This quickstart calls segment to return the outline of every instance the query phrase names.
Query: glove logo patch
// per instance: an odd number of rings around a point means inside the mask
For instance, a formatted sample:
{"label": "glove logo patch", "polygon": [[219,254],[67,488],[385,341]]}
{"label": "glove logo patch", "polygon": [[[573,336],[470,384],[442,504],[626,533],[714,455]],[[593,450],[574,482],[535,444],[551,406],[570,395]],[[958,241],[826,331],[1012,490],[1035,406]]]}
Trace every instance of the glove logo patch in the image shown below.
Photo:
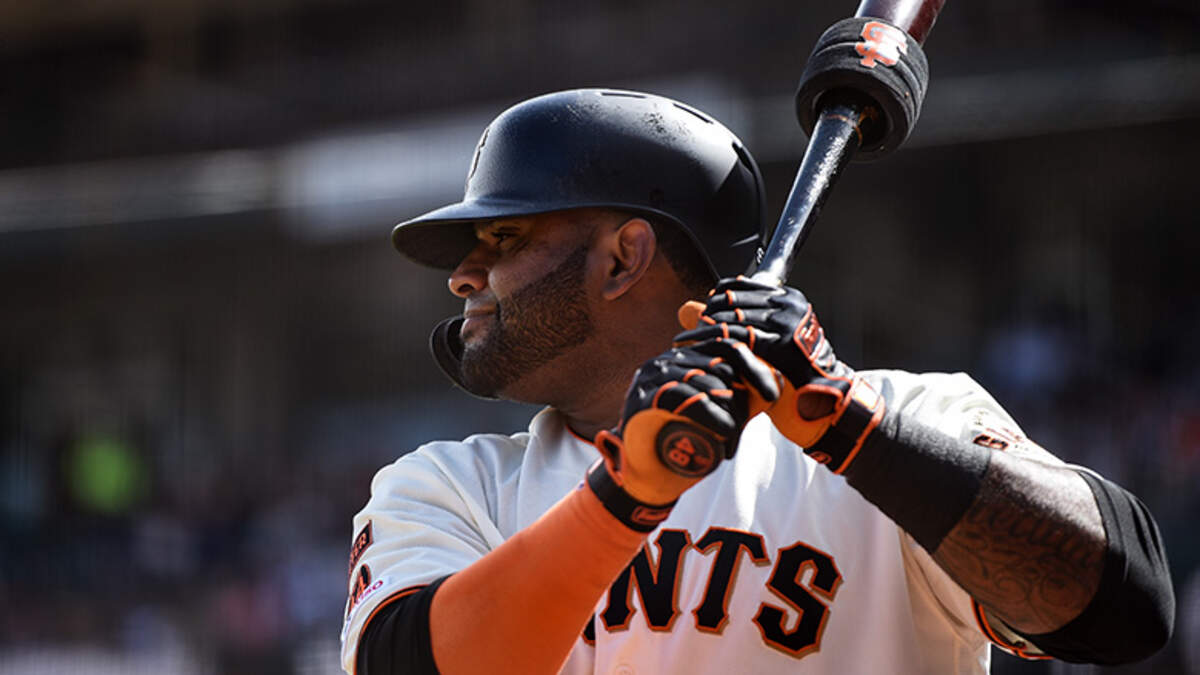
{"label": "glove logo patch", "polygon": [[832,457],[827,453],[819,451],[812,451],[808,453],[810,457],[820,464],[827,465],[832,461]]}
{"label": "glove logo patch", "polygon": [[854,384],[850,394],[853,399],[869,411],[875,411],[882,401],[880,396],[871,385],[864,380],[858,379]]}
{"label": "glove logo patch", "polygon": [[630,515],[630,519],[640,524],[651,527],[656,526],[667,518],[671,512],[671,508],[652,508],[644,506],[637,506]]}
{"label": "glove logo patch", "polygon": [[872,21],[865,24],[861,33],[864,41],[855,44],[855,50],[862,58],[858,63],[868,68],[874,68],[877,62],[887,66],[893,66],[898,62],[901,53],[907,53],[907,42],[905,33],[897,28],[879,21]]}
{"label": "glove logo patch", "polygon": [[667,466],[680,475],[692,477],[704,476],[711,471],[718,459],[717,450],[708,438],[685,423],[674,422],[664,426],[658,435],[656,443],[659,456]]}
{"label": "glove logo patch", "polygon": [[798,344],[806,355],[811,357],[822,337],[823,333],[822,329],[815,315],[810,311],[796,331],[796,339]]}

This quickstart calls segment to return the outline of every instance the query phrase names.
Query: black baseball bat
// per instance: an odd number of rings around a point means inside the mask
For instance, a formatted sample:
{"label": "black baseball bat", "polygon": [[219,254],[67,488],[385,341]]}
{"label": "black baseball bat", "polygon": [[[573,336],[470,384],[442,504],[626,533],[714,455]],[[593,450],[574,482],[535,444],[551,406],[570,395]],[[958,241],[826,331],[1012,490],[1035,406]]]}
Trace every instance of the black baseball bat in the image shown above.
{"label": "black baseball bat", "polygon": [[[928,81],[928,67],[921,47],[946,0],[862,0],[854,17],[837,22],[822,35],[809,58],[796,95],[796,116],[809,135],[807,148],[774,233],[751,278],[778,286],[784,283],[821,210],[825,200],[844,168],[853,158],[876,159],[894,151],[908,135],[917,118]],[[719,444],[707,433],[691,424],[665,426],[656,439],[658,458],[673,471],[684,476],[704,475],[717,467]],[[680,312],[681,321],[687,313],[696,318],[704,306],[690,302]],[[687,436],[689,452],[672,451],[674,441]]]}

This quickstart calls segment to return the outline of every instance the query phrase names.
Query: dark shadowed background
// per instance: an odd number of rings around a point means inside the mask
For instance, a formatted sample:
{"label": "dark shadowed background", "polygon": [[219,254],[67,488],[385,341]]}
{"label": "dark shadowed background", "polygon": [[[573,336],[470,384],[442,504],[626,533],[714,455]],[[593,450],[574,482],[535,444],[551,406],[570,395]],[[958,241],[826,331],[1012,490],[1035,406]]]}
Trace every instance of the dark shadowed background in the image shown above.
{"label": "dark shadowed background", "polygon": [[[475,401],[450,387],[425,353],[428,327],[458,309],[441,273],[417,268],[389,248],[390,225],[459,195],[472,148],[485,121],[521,98],[555,89],[595,85],[643,89],[680,98],[715,115],[742,136],[762,164],[777,214],[804,145],[789,100],[809,49],[826,25],[853,12],[853,3],[608,1],[474,0],[416,3],[375,0],[109,0],[95,3],[0,3],[0,673],[335,674],[352,515],[365,503],[374,471],[426,440],[524,428],[531,408]],[[1190,0],[1118,2],[950,0],[926,46],[934,77],[922,119],[905,149],[881,163],[850,166],[791,278],[812,297],[842,358],[857,366],[971,372],[1016,416],[1030,436],[1066,459],[1089,465],[1142,495],[1164,528],[1179,602],[1176,636],[1151,662],[1110,670],[996,658],[995,673],[1200,673],[1200,236],[1195,225],[1200,208],[1200,8]]]}

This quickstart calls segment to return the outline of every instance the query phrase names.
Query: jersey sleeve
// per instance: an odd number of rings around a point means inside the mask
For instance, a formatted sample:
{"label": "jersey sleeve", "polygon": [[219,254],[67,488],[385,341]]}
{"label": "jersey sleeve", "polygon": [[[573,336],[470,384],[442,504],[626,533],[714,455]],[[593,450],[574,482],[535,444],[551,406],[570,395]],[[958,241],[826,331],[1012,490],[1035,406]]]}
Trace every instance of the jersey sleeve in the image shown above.
{"label": "jersey sleeve", "polygon": [[[904,414],[911,415],[921,422],[965,442],[974,443],[997,451],[1016,452],[1043,462],[1061,464],[1060,460],[1028,439],[1015,421],[984,388],[964,373],[916,375],[905,373],[888,378],[895,392],[893,404]],[[998,619],[993,617],[955,582],[911,536],[900,530],[907,577],[917,596],[940,613],[962,640],[971,643],[989,641],[1012,654],[1028,659],[1048,658],[1035,647],[1009,629]]]}
{"label": "jersey sleeve", "polygon": [[[439,458],[440,446],[462,444],[432,444],[423,447],[379,471],[371,483],[371,496],[364,509],[354,517],[354,538],[351,545],[349,591],[342,634],[342,663],[346,672],[353,674],[359,639],[371,617],[388,603],[416,592],[435,580],[462,569],[479,559],[503,540],[490,515],[483,487],[447,472],[446,463]],[[473,450],[460,446],[461,453]]]}

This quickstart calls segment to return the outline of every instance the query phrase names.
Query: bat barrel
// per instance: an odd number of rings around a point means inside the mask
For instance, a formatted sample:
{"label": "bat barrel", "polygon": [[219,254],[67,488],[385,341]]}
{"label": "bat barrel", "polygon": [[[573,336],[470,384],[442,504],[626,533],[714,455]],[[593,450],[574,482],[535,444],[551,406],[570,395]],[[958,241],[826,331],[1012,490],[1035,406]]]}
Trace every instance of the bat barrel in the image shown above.
{"label": "bat barrel", "polygon": [[862,0],[855,15],[857,17],[869,17],[882,19],[907,33],[919,44],[924,43],[943,5],[946,0]]}

